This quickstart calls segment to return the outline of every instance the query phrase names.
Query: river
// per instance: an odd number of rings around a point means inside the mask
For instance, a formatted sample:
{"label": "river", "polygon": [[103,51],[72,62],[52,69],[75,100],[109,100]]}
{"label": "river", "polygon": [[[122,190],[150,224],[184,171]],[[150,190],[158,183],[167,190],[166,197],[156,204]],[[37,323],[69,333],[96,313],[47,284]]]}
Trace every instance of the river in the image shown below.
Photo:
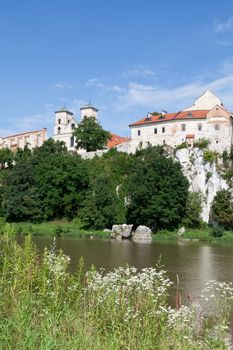
{"label": "river", "polygon": [[[156,266],[158,259],[161,257],[162,264],[164,265],[170,279],[176,284],[177,273],[180,281],[179,288],[184,304],[187,300],[188,296],[194,299],[198,296],[204,287],[206,282],[213,279],[218,281],[233,282],[233,245],[221,245],[206,243],[188,241],[172,242],[155,242],[148,244],[140,244],[125,240],[121,241],[80,239],[75,239],[57,238],[57,248],[61,248],[65,253],[71,257],[71,271],[74,272],[81,256],[84,258],[87,268],[93,264],[98,268],[103,267],[107,270],[111,270],[115,267],[124,266],[127,264],[135,266],[139,269],[143,267]],[[46,246],[50,246],[53,240],[47,237],[34,237],[33,239],[40,251]],[[174,297],[176,293],[172,293]],[[174,285],[173,290],[176,290]]]}

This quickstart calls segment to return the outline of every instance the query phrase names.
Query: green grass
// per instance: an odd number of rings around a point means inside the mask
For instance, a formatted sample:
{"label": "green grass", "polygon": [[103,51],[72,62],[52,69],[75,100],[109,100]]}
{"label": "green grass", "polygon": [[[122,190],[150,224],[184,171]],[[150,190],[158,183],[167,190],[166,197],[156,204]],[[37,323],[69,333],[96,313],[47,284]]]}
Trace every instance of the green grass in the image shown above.
{"label": "green grass", "polygon": [[19,234],[26,235],[30,234],[34,236],[50,236],[54,237],[55,236],[84,238],[85,237],[89,238],[92,237],[98,238],[105,239],[109,238],[109,233],[99,230],[85,230],[81,228],[79,222],[55,221],[39,223],[38,224],[25,222],[17,223],[12,224],[16,233]]}
{"label": "green grass", "polygon": [[180,236],[179,236],[177,231],[173,231],[163,230],[159,231],[153,235],[153,240],[156,241],[177,241],[178,239],[197,240],[205,242],[222,243],[226,242],[231,243],[233,243],[233,231],[224,231],[222,236],[220,237],[214,237],[212,234],[212,229],[209,227],[206,228],[196,229],[187,228],[185,232],[185,233]]}
{"label": "green grass", "polygon": [[[1,253],[0,262],[0,349],[15,350],[125,350],[174,350],[228,350],[227,338],[228,332],[227,328],[233,297],[233,290],[229,285],[212,281],[196,303],[185,306],[178,304],[175,310],[168,306],[169,289],[171,284],[162,266],[140,270],[130,267],[118,268],[111,272],[97,271],[93,268],[86,273],[84,263],[81,259],[76,273],[72,274],[68,271],[69,259],[62,251],[57,251],[55,245],[49,250],[45,249],[43,254],[39,254],[29,235],[21,246],[14,238],[14,230],[13,225],[5,224],[4,233],[0,238]],[[208,318],[205,311],[208,310]]]}

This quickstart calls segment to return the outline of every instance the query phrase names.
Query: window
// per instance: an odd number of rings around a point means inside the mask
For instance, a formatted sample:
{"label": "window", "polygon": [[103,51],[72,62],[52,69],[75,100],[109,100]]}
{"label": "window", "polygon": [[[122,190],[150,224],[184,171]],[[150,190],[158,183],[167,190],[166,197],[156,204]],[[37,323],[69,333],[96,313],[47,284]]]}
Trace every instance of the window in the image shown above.
{"label": "window", "polygon": [[184,131],[186,130],[186,125],[185,124],[181,124],[181,130]]}
{"label": "window", "polygon": [[154,134],[157,134],[157,128],[154,128]]}
{"label": "window", "polygon": [[202,124],[198,124],[198,131],[201,131],[202,129]]}
{"label": "window", "polygon": [[73,135],[70,139],[70,147],[74,147],[74,138]]}
{"label": "window", "polygon": [[61,124],[61,119],[58,119],[58,124]]}
{"label": "window", "polygon": [[68,118],[68,123],[69,125],[70,121]]}
{"label": "window", "polygon": [[216,144],[218,144],[218,140],[216,140]]}
{"label": "window", "polygon": [[163,145],[166,145],[166,141],[164,139],[163,141]]}
{"label": "window", "polygon": [[165,133],[165,127],[162,127],[162,133]]}
{"label": "window", "polygon": [[57,132],[59,135],[61,133],[61,129],[62,128],[58,127]]}
{"label": "window", "polygon": [[141,131],[139,129],[138,131],[138,136],[142,135],[141,134]]}
{"label": "window", "polygon": [[214,127],[217,132],[220,128],[219,124],[215,124]]}
{"label": "window", "polygon": [[71,126],[72,131],[75,127],[75,124],[73,122],[71,125]]}

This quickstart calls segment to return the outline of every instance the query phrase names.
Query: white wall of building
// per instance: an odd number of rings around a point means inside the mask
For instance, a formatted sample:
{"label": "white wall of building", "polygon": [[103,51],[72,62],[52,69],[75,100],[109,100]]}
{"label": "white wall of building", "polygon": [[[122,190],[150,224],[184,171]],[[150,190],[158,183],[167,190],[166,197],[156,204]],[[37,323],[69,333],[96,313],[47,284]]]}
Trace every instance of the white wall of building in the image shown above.
{"label": "white wall of building", "polygon": [[202,138],[210,140],[209,149],[222,153],[225,150],[230,150],[232,143],[232,118],[230,113],[220,106],[216,106],[207,113],[207,119],[188,119],[164,121],[149,124],[131,126],[131,135],[130,152],[134,153],[139,147],[146,148],[149,144],[154,145],[168,145],[172,147],[175,147],[186,141],[188,135],[193,135],[193,141],[195,142]]}

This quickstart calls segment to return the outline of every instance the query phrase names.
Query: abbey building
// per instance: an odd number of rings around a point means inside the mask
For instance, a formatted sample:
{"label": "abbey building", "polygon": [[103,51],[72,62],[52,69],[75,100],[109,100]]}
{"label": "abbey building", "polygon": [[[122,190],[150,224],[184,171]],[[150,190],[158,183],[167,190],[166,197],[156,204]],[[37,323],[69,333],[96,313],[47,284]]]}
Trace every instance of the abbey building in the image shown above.
{"label": "abbey building", "polygon": [[[222,101],[208,89],[205,93],[195,100],[193,105],[181,111],[173,113],[149,113],[143,118],[130,124],[131,137],[122,137],[111,133],[111,138],[108,142],[104,150],[97,152],[98,156],[102,154],[110,148],[116,148],[120,151],[130,153],[134,153],[138,149],[156,145],[161,145],[174,148],[183,143],[192,148],[198,140],[204,139],[209,141],[208,148],[221,154],[225,150],[229,151],[233,143],[233,115],[224,105]],[[78,124],[73,113],[65,107],[55,111],[55,120],[53,136],[54,140],[66,142],[67,150],[77,152],[86,157],[88,152],[76,148],[76,141],[73,135],[73,131]],[[8,148],[14,151],[18,148],[23,148],[27,145],[31,149],[41,146],[47,138],[47,129],[27,132],[15,135],[0,138],[0,148]],[[92,117],[98,120],[98,109],[89,104],[80,108],[80,119]]]}
{"label": "abbey building", "polygon": [[199,139],[205,139],[209,140],[208,148],[214,151],[221,153],[225,150],[229,151],[233,142],[233,117],[231,112],[227,110],[220,99],[210,91],[208,90],[196,100],[192,106],[181,111],[173,113],[163,113],[149,114],[144,118],[129,125],[131,132],[131,139],[128,151],[134,153],[137,148],[144,148],[150,145],[159,145],[170,146],[174,148],[182,143],[186,143],[191,148]]}

